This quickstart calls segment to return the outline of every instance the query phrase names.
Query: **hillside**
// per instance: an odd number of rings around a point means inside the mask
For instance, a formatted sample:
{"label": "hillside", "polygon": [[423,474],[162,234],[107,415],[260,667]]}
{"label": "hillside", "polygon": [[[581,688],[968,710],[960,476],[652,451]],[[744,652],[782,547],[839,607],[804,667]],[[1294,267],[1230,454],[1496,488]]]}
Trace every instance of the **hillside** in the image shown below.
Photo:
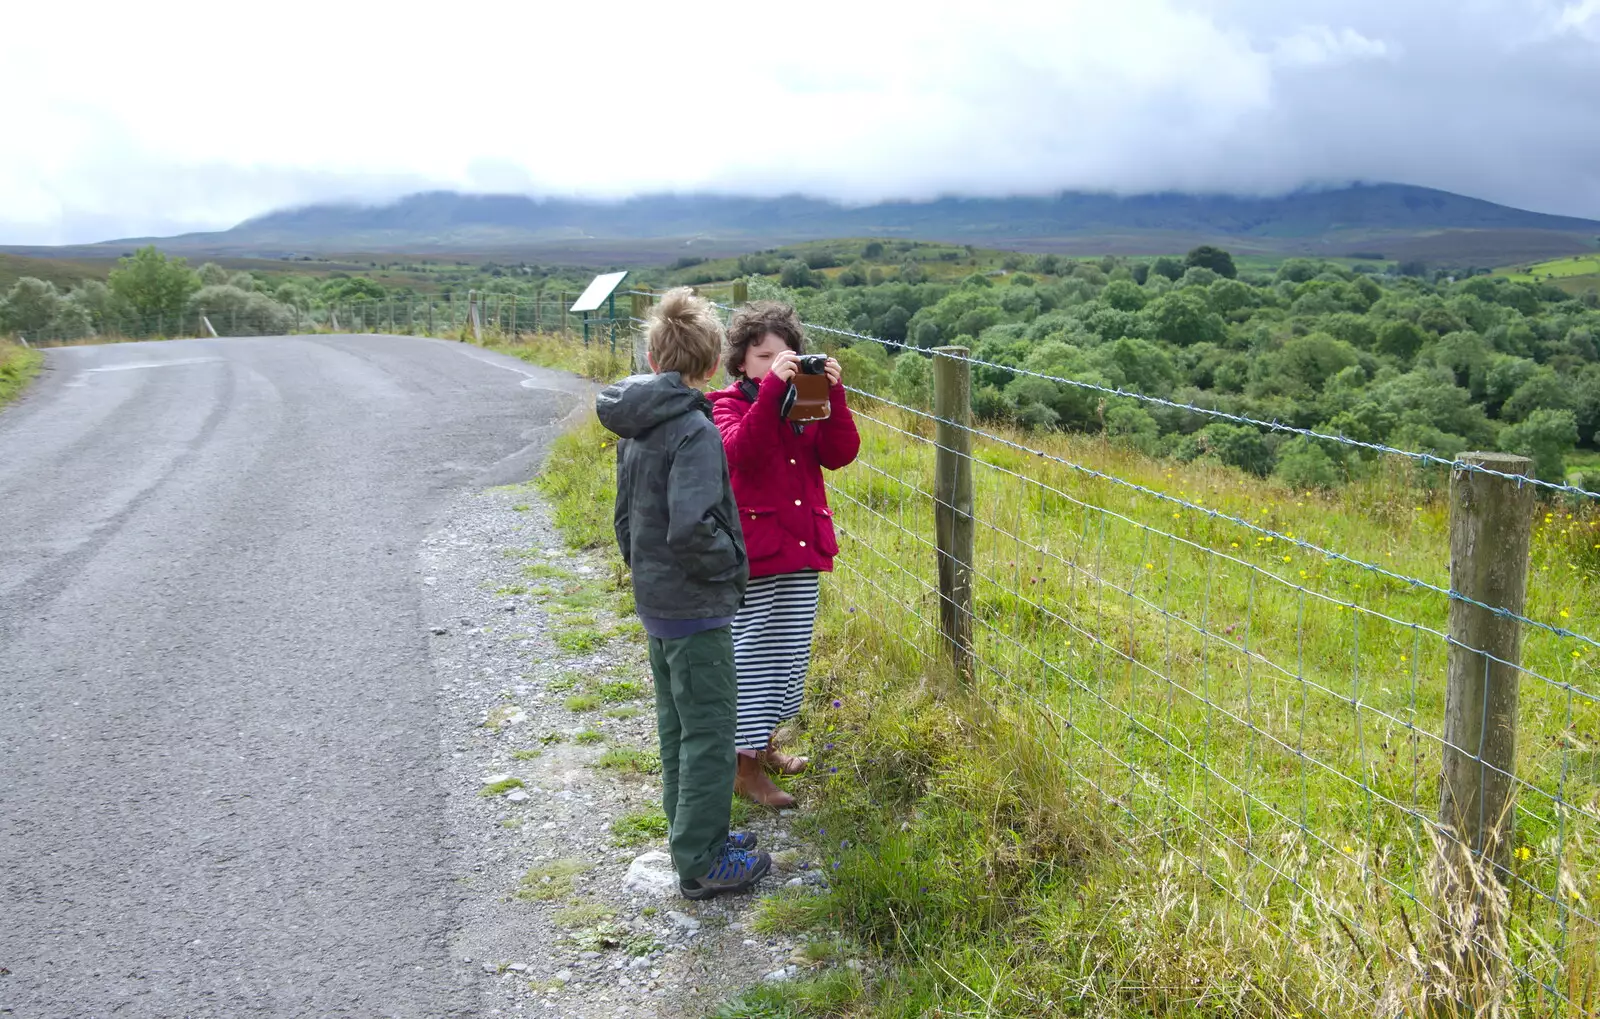
{"label": "hillside", "polygon": [[[1203,240],[1221,240],[1241,252],[1391,255],[1384,247],[1404,245],[1416,257],[1441,259],[1466,244],[1480,264],[1515,236],[1516,260],[1593,251],[1600,222],[1524,211],[1441,191],[1404,185],[1382,184],[1301,191],[1278,197],[1175,194],[1123,196],[1069,191],[1048,197],[946,198],[923,202],[900,201],[855,207],[799,196],[763,198],[716,195],[650,195],[610,203],[431,191],[382,205],[330,204],[274,212],[223,231],[160,240],[170,251],[252,253],[270,256],[309,251],[455,251],[500,252],[624,241],[659,250],[665,238],[727,253],[738,247],[838,236],[871,236],[931,239],[1039,250],[1129,253],[1177,252]],[[106,244],[122,248],[151,239],[128,239]]]}

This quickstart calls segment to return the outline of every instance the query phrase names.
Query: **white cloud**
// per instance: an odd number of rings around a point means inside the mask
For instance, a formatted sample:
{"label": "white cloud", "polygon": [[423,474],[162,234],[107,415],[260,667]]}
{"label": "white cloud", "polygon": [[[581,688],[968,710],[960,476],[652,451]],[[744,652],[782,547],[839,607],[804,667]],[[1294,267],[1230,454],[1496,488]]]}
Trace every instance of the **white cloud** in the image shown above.
{"label": "white cloud", "polygon": [[1279,41],[1275,49],[1275,55],[1278,61],[1288,66],[1313,67],[1358,60],[1381,58],[1389,54],[1390,48],[1384,41],[1371,39],[1348,27],[1336,31],[1325,25],[1306,28]]}
{"label": "white cloud", "polygon": [[92,0],[83,5],[27,5],[9,13],[0,53],[9,95],[0,172],[0,242],[50,242],[222,227],[274,207],[339,197],[385,198],[426,186],[605,196],[664,189],[800,190],[855,201],[940,194],[1097,189],[1281,190],[1309,182],[1387,179],[1439,186],[1545,210],[1600,215],[1600,0],[1297,0],[1061,0],[993,6],[943,0],[911,5],[823,0],[797,8],[709,0],[686,8],[629,2],[599,8],[483,0],[442,7],[374,8],[344,0],[293,0],[253,9],[171,0],[156,9]]}

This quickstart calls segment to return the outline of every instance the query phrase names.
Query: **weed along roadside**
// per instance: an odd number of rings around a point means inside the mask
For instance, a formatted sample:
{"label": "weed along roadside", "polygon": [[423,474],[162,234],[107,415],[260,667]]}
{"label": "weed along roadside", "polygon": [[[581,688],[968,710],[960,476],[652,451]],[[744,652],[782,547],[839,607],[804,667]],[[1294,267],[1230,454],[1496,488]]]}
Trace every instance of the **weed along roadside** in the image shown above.
{"label": "weed along roadside", "polygon": [[0,409],[20,396],[41,370],[44,359],[42,352],[27,347],[23,344],[0,338]]}

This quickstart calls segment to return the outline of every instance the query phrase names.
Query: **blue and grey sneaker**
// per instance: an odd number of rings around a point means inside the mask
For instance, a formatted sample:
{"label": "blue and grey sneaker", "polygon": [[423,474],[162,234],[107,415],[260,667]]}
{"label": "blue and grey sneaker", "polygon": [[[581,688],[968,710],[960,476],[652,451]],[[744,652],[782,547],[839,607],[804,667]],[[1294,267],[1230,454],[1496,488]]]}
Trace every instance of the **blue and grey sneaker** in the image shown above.
{"label": "blue and grey sneaker", "polygon": [[751,889],[771,868],[771,858],[767,852],[750,852],[725,846],[709,873],[698,880],[685,881],[680,879],[680,893],[688,900],[705,900],[726,892],[742,892]]}
{"label": "blue and grey sneaker", "polygon": [[753,833],[746,833],[730,832],[727,838],[727,844],[730,848],[747,852],[756,849],[758,845],[758,836]]}

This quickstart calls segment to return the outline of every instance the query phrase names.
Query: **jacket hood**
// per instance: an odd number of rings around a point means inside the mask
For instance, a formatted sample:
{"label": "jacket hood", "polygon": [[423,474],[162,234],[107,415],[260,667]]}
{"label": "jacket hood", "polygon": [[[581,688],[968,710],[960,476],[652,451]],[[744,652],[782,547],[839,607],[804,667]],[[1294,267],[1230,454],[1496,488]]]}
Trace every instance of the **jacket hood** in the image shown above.
{"label": "jacket hood", "polygon": [[596,398],[596,413],[603,426],[623,438],[634,438],[667,421],[691,412],[710,413],[706,395],[684,383],[679,372],[668,372],[659,374],[630,376],[605,388]]}

